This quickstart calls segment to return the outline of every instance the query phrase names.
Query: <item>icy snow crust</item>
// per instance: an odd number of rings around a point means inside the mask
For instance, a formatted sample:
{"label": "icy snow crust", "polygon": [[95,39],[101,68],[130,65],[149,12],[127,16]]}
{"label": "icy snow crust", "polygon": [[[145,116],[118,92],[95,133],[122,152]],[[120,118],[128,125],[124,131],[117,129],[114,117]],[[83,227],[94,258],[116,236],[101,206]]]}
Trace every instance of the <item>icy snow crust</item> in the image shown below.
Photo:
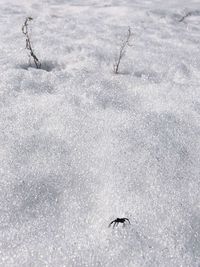
{"label": "icy snow crust", "polygon": [[[52,0],[12,1],[0,0],[0,66],[1,70],[0,93],[0,266],[51,266],[55,267],[128,266],[200,266],[200,65],[200,1],[115,0],[111,1]],[[21,26],[28,15],[33,17],[31,36],[35,52],[42,63],[42,70],[29,67]],[[120,66],[120,74],[116,75],[112,72],[114,60],[122,41],[127,31],[129,25],[133,31],[132,47],[127,48],[127,53]],[[108,223],[118,217],[128,217],[132,225],[124,227],[108,228]],[[178,21],[188,12],[193,13],[182,22]]]}

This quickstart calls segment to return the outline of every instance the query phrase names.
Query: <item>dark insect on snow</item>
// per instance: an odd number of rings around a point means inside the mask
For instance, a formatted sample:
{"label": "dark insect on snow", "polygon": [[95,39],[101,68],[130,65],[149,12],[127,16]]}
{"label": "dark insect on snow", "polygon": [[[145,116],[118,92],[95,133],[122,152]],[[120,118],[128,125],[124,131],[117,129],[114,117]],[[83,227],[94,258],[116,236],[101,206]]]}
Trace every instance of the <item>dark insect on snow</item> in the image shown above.
{"label": "dark insect on snow", "polygon": [[126,220],[130,225],[130,222],[128,218],[118,218],[114,220],[109,224],[109,228],[113,223],[113,228],[116,226],[120,223],[122,223],[124,227],[126,223]]}

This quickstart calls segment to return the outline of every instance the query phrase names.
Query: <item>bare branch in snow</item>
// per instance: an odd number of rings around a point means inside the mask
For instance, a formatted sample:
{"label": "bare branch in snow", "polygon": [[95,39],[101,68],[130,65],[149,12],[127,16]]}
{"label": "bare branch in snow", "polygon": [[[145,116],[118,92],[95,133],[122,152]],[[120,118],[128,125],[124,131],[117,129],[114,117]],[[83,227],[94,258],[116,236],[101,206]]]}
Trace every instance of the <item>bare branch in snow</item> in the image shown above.
{"label": "bare branch in snow", "polygon": [[126,52],[127,46],[133,46],[130,43],[130,39],[132,35],[131,29],[129,26],[128,31],[125,41],[124,39],[120,48],[119,54],[116,61],[114,65],[113,64],[114,73],[117,74],[119,73],[119,68],[122,58],[125,56]]}
{"label": "bare branch in snow", "polygon": [[189,12],[187,13],[183,16],[182,17],[179,21],[179,22],[183,22],[185,19],[193,14],[192,12]]}
{"label": "bare branch in snow", "polygon": [[26,49],[27,49],[29,53],[29,58],[31,62],[31,58],[32,58],[34,62],[37,69],[40,69],[41,68],[41,64],[39,60],[35,54],[33,50],[31,40],[30,41],[29,26],[28,28],[29,24],[28,23],[34,19],[31,17],[27,17],[22,27],[22,33],[25,35],[26,39]]}

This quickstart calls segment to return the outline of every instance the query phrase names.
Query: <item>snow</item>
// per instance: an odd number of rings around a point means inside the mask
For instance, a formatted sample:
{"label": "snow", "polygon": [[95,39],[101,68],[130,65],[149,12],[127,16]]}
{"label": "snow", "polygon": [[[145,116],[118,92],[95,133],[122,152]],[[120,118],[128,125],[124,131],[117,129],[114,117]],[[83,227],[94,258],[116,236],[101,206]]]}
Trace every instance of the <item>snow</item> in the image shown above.
{"label": "snow", "polygon": [[[113,266],[168,266],[200,267],[200,262],[200,122],[200,7],[199,0],[169,0],[165,2],[160,0],[104,0],[100,1],[92,0],[19,0],[0,0],[0,66],[1,70],[0,91],[0,229],[0,266],[76,266]],[[30,24],[32,41],[35,53],[42,63],[42,69],[36,69],[33,64],[29,66],[24,37],[20,29],[28,15],[34,18]],[[130,25],[133,35],[132,40],[120,65],[120,75],[113,74],[113,66],[122,41],[125,37]],[[109,223],[118,217],[126,217],[130,219],[131,225],[108,228]],[[192,13],[183,22],[178,21],[188,12]]]}

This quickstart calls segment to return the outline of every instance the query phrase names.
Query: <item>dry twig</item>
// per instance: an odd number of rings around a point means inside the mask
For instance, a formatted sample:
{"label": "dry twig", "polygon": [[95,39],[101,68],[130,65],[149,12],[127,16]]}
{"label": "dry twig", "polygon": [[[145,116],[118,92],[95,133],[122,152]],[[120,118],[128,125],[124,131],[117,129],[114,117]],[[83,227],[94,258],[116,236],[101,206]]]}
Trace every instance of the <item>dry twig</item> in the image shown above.
{"label": "dry twig", "polygon": [[39,60],[35,54],[33,50],[30,38],[29,31],[29,27],[28,29],[29,24],[28,23],[34,19],[31,17],[27,17],[25,21],[23,26],[22,27],[22,33],[25,35],[26,39],[26,48],[29,52],[29,58],[31,63],[31,58],[32,58],[35,64],[37,69],[40,69],[41,68],[41,64]]}
{"label": "dry twig", "polygon": [[183,16],[182,17],[179,21],[180,22],[184,21],[186,18],[192,15],[192,12],[189,12],[187,13]]}
{"label": "dry twig", "polygon": [[124,39],[120,48],[119,54],[115,64],[113,65],[114,73],[117,74],[119,73],[119,67],[122,59],[125,55],[127,46],[131,46],[130,41],[131,35],[132,37],[131,29],[129,26],[128,31],[125,41]]}

